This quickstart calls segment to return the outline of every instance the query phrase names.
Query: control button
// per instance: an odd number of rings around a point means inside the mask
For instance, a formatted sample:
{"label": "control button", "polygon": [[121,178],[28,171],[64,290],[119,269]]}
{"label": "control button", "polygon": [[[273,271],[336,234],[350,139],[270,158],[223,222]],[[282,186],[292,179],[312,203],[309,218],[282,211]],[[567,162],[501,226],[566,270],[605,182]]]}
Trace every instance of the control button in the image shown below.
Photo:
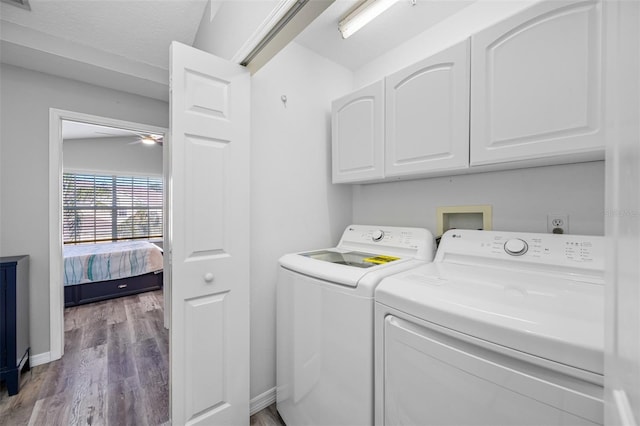
{"label": "control button", "polygon": [[374,230],[372,234],[372,240],[377,242],[378,241],[382,240],[385,234],[384,235],[384,231],[380,230]]}
{"label": "control button", "polygon": [[511,239],[507,241],[504,245],[504,249],[507,254],[514,256],[518,256],[522,255],[526,253],[528,249],[528,245],[524,240],[515,238],[517,239]]}

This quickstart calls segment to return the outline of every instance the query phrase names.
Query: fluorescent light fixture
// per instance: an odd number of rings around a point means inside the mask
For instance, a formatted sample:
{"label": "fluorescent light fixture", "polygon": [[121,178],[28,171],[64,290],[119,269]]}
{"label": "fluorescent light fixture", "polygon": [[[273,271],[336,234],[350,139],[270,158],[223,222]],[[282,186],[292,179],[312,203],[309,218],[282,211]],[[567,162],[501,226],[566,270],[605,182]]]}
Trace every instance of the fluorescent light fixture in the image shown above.
{"label": "fluorescent light fixture", "polygon": [[353,10],[349,13],[339,22],[338,27],[344,39],[345,39],[352,35],[386,10],[395,4],[399,0],[364,0]]}

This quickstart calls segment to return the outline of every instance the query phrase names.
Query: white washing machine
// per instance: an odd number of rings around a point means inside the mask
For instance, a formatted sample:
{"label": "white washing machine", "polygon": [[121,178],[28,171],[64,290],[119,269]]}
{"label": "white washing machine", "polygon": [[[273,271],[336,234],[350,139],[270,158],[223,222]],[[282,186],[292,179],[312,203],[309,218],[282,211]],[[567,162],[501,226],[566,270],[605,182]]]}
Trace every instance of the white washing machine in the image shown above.
{"label": "white washing machine", "polygon": [[455,230],[445,233],[433,263],[386,278],[376,289],[375,323],[376,353],[375,367],[376,425],[590,425],[603,423],[603,394],[604,300],[603,287],[604,237]]}
{"label": "white washing machine", "polygon": [[384,277],[430,262],[434,254],[433,236],[427,229],[352,225],[345,230],[336,248],[286,255],[281,258],[277,292],[277,408],[285,423],[292,426],[313,425],[373,425],[374,351],[374,288]]}

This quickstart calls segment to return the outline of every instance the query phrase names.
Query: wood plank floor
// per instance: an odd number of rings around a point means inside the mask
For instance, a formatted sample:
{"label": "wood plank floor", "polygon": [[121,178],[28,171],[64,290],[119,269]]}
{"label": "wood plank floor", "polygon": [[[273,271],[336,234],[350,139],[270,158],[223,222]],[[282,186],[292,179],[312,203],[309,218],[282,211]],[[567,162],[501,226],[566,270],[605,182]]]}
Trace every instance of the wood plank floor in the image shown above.
{"label": "wood plank floor", "polygon": [[[21,376],[20,393],[9,398],[4,382],[0,387],[0,425],[12,426],[25,425],[133,425],[137,426],[169,424],[169,368],[169,337],[163,321],[163,298],[161,290],[65,309],[65,354],[62,359],[36,367]],[[284,425],[273,405],[252,416],[249,423],[256,426],[280,426]]]}
{"label": "wood plank floor", "polygon": [[284,422],[277,411],[276,404],[273,404],[268,407],[262,410],[250,417],[250,426],[286,426]]}
{"label": "wood plank floor", "polygon": [[8,397],[4,385],[0,389],[0,425],[159,425],[169,421],[168,396],[169,335],[163,324],[163,305],[162,290],[65,309],[65,354],[61,360],[35,367],[21,378],[21,389],[17,396]]}

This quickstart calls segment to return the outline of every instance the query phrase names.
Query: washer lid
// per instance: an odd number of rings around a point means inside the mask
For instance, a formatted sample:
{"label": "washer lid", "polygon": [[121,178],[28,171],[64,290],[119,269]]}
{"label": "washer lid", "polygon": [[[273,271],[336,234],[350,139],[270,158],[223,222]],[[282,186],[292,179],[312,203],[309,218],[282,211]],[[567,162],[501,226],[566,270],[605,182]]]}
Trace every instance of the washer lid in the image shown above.
{"label": "washer lid", "polygon": [[352,287],[356,287],[362,278],[368,274],[402,264],[413,259],[408,257],[392,256],[385,254],[378,254],[359,252],[330,248],[321,250],[296,254],[288,254],[281,257],[279,261],[280,265],[291,270],[327,281]]}
{"label": "washer lid", "polygon": [[497,268],[441,263],[431,263],[384,279],[375,292],[376,301],[414,316],[469,335],[526,353],[603,375],[604,327],[604,292],[602,283],[594,283],[593,277],[583,279],[579,275],[507,270]]}
{"label": "washer lid", "polygon": [[394,256],[368,253],[353,251],[349,251],[341,252],[333,250],[320,250],[306,253],[300,253],[300,255],[313,259],[343,265],[361,268],[369,268],[377,265],[386,264],[400,259],[400,257]]}

